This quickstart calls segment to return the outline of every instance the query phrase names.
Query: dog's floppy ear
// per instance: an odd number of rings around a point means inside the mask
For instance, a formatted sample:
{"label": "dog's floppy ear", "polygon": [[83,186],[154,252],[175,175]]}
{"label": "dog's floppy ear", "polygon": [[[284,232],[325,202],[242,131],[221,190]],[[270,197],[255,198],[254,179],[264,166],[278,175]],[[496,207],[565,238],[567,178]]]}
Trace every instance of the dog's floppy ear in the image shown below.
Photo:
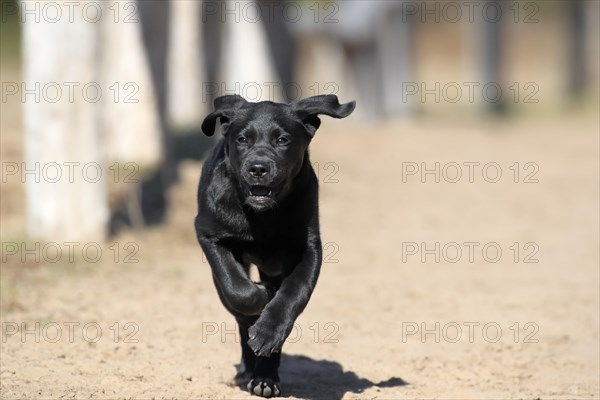
{"label": "dog's floppy ear", "polygon": [[207,116],[202,123],[201,129],[204,134],[211,137],[214,133],[217,119],[220,119],[223,134],[225,134],[233,117],[238,109],[247,103],[245,99],[238,95],[227,95],[216,98],[214,101],[214,111]]}
{"label": "dog's floppy ear", "polygon": [[321,122],[317,115],[323,114],[336,118],[344,118],[350,115],[354,111],[356,104],[355,100],[344,104],[339,104],[338,99],[336,95],[320,95],[304,99],[297,102],[291,106],[302,122],[311,136],[313,137]]}

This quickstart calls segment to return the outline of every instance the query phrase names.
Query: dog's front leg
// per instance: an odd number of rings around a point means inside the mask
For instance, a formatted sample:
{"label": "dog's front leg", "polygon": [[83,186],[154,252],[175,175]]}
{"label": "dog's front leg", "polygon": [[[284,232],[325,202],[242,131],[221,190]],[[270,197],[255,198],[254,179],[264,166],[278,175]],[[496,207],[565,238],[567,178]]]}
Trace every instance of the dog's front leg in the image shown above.
{"label": "dog's front leg", "polygon": [[284,279],[274,297],[267,305],[254,325],[249,328],[249,337],[248,344],[257,356],[267,357],[276,352],[280,352],[285,340],[293,328],[294,322],[307,305],[316,283],[320,270],[322,259],[322,248],[318,232],[309,233],[306,247],[301,261]]}
{"label": "dog's front leg", "polygon": [[265,286],[252,282],[242,266],[235,258],[231,250],[211,238],[200,237],[199,241],[210,265],[214,281],[221,300],[227,309],[235,315],[251,316],[260,314],[272,297],[269,291]]}

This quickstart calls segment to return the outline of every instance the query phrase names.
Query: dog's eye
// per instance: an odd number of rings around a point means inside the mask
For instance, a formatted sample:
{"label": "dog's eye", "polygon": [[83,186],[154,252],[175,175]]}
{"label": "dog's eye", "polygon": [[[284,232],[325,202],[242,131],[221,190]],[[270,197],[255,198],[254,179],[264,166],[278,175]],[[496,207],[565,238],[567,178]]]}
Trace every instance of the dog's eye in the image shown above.
{"label": "dog's eye", "polygon": [[247,144],[247,138],[243,136],[239,136],[236,140],[239,144]]}
{"label": "dog's eye", "polygon": [[290,141],[287,138],[282,136],[283,137],[279,137],[276,141],[276,144],[280,145],[284,145],[288,143]]}

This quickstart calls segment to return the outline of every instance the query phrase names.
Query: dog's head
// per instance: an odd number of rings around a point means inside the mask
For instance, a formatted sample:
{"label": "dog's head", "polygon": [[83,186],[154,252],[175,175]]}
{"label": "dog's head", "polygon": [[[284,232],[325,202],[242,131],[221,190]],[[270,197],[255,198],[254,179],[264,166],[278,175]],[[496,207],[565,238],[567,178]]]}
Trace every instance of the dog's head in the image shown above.
{"label": "dog's head", "polygon": [[259,212],[271,208],[290,191],[293,180],[301,169],[308,146],[320,125],[319,115],[323,114],[337,118],[344,118],[351,114],[355,107],[355,101],[340,105],[335,95],[324,95],[312,97],[290,104],[275,103],[267,101],[255,103],[249,102],[237,95],[229,95],[215,98],[214,111],[205,118],[202,124],[202,131],[209,136],[214,134],[217,120],[219,120],[226,143],[225,152],[228,165],[236,177],[246,204]]}

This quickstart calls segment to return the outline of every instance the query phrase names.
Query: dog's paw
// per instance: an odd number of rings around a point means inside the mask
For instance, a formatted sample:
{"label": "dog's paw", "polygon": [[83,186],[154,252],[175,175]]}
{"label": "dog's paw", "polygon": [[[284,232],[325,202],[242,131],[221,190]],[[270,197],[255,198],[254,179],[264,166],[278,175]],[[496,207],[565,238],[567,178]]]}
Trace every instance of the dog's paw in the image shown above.
{"label": "dog's paw", "polygon": [[270,378],[265,378],[255,377],[248,383],[247,388],[250,393],[259,396],[267,398],[276,397],[280,395],[281,391],[280,383]]}
{"label": "dog's paw", "polygon": [[272,354],[280,351],[286,338],[285,332],[275,326],[268,324],[263,324],[260,320],[248,329],[249,337],[248,344],[256,356],[268,357]]}

